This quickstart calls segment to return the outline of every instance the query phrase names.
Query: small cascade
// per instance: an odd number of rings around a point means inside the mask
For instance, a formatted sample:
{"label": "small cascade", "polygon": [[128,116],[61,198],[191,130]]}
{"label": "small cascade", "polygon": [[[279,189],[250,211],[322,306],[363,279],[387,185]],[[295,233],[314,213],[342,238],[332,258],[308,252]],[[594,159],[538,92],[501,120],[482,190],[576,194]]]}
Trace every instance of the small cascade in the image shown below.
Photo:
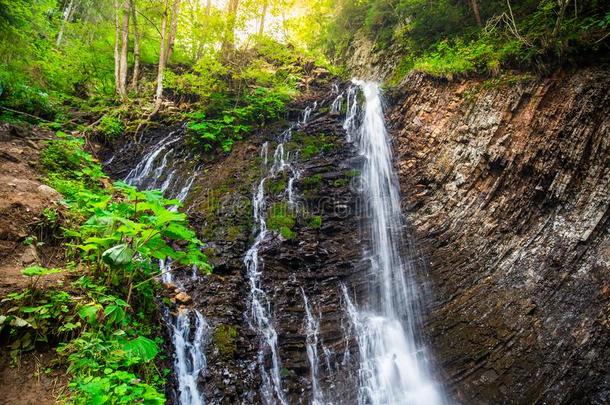
{"label": "small cascade", "polygon": [[333,101],[331,104],[330,110],[330,114],[339,114],[341,110],[344,97],[343,93],[340,93]]}
{"label": "small cascade", "polygon": [[[319,338],[319,322],[314,316],[307,297],[304,290],[301,288],[303,298],[306,316],[306,320],[305,324],[306,328],[306,347],[307,355],[310,367],[310,372],[312,391],[312,396],[311,405],[322,405],[325,403],[323,394],[320,387],[318,374],[320,361],[318,352]],[[325,352],[327,359],[331,355],[325,348]]]}
{"label": "small cascade", "polygon": [[[358,403],[375,405],[388,404],[412,404],[431,405],[444,403],[442,392],[431,378],[427,363],[425,349],[418,339],[419,313],[413,267],[403,259],[401,252],[405,245],[402,234],[404,227],[402,223],[398,183],[392,164],[392,153],[385,124],[379,85],[375,83],[355,81],[356,86],[348,90],[348,110],[344,126],[348,132],[348,139],[357,142],[360,155],[366,158],[362,172],[363,198],[368,215],[367,234],[371,234],[371,248],[365,254],[371,265],[370,271],[368,304],[360,307],[354,304],[346,288],[344,292],[347,313],[359,349],[358,392]],[[357,96],[358,89],[363,92],[365,99],[360,126],[356,125],[358,112]]]}
{"label": "small cascade", "polygon": [[[250,287],[250,308],[247,318],[251,328],[261,336],[263,344],[259,352],[258,360],[262,381],[261,393],[265,402],[271,404],[277,399],[281,404],[287,404],[281,385],[281,378],[280,374],[281,364],[278,351],[277,338],[277,333],[272,322],[269,302],[265,292],[261,289],[261,270],[258,257],[259,249],[268,234],[265,219],[266,214],[265,187],[265,182],[279,172],[285,165],[283,150],[283,143],[280,143],[275,151],[273,165],[269,170],[268,175],[262,178],[253,196],[253,212],[254,220],[258,227],[258,234],[254,243],[247,252],[243,260],[246,268]],[[271,367],[269,371],[265,366],[265,358],[268,351],[271,355]],[[260,154],[267,152],[268,144],[264,143]]]}
{"label": "small cascade", "polygon": [[[178,399],[178,404],[189,405],[203,405],[205,402],[204,398],[198,387],[197,381],[200,375],[207,365],[205,356],[203,351],[205,346],[209,341],[211,334],[211,329],[201,313],[194,309],[185,308],[180,310],[173,322],[169,320],[173,330],[172,340],[175,350],[174,369],[179,388]],[[194,327],[190,326],[194,317],[195,324]]]}
{"label": "small cascade", "polygon": [[[142,186],[143,183],[151,179],[154,180],[158,178],[158,174],[162,173],[167,163],[167,157],[174,150],[169,148],[173,144],[177,142],[180,138],[174,136],[177,131],[172,131],[166,137],[161,139],[128,174],[124,181],[128,184],[138,187]],[[162,156],[160,164],[155,167],[155,165],[159,156]],[[151,174],[156,172],[157,176]]]}
{"label": "small cascade", "polygon": [[343,128],[346,132],[347,139],[348,143],[353,141],[353,135],[357,132],[358,128],[359,106],[357,95],[358,96],[358,86],[350,86],[347,91],[346,98],[346,104],[347,108],[346,117],[343,124]]}
{"label": "small cascade", "polygon": [[[273,155],[273,161],[269,163],[269,143],[265,142],[261,147],[260,155],[263,160],[264,175],[255,189],[252,198],[255,240],[244,256],[243,262],[245,266],[250,288],[249,307],[246,317],[250,327],[260,336],[261,346],[259,350],[258,363],[262,382],[260,390],[264,402],[268,404],[280,403],[284,405],[288,403],[282,388],[281,373],[281,362],[278,345],[278,335],[273,322],[270,302],[261,285],[261,280],[263,265],[259,261],[259,251],[270,232],[267,228],[266,221],[266,209],[265,184],[281,173],[289,171],[290,175],[285,193],[289,205],[294,205],[296,201],[293,184],[300,174],[294,163],[294,157],[285,151],[285,143],[289,142],[294,124],[280,136]],[[302,126],[308,122],[312,113],[317,107],[317,102],[304,110],[297,125]]]}
{"label": "small cascade", "polygon": [[306,107],[302,114],[302,116],[300,120],[299,121],[299,125],[302,126],[306,124],[311,116],[312,112],[316,110],[317,106],[317,101],[311,106]]}

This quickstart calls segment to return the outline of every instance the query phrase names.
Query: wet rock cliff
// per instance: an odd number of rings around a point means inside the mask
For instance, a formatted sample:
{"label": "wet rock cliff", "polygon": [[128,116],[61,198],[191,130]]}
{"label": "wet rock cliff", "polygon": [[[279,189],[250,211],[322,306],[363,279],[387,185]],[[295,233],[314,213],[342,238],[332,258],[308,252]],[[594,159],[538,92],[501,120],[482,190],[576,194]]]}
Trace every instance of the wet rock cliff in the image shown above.
{"label": "wet rock cliff", "polygon": [[[610,73],[593,68],[539,79],[444,81],[413,73],[401,85],[387,93],[387,117],[402,191],[402,206],[408,224],[407,239],[414,241],[405,256],[419,268],[427,295],[423,331],[449,396],[459,403],[607,403],[610,399],[609,330],[610,320],[610,210]],[[150,131],[137,141],[125,140],[104,153],[114,178],[125,178],[147,153],[176,138],[171,154],[160,153],[157,184],[170,184],[166,192],[175,196],[186,182],[191,185],[184,205],[215,267],[214,274],[192,278],[190,268],[177,277],[189,300],[187,304],[201,312],[211,327],[205,350],[208,365],[198,381],[209,404],[261,403],[261,370],[272,367],[269,351],[261,351],[261,338],[249,323],[251,285],[242,259],[256,237],[252,197],[289,122],[299,122],[306,107],[316,105],[307,123],[297,125],[283,147],[299,176],[281,170],[264,182],[267,223],[277,228],[260,244],[261,283],[277,335],[283,393],[288,403],[311,403],[314,378],[308,349],[315,340],[318,388],[334,403],[354,403],[357,348],[353,341],[342,295],[343,285],[358,299],[366,295],[367,265],[361,257],[369,236],[362,232],[358,177],[362,162],[344,130],[345,106],[334,111],[331,104],[348,85],[332,89],[330,83],[310,91],[288,109],[286,119],[236,144],[231,154],[209,157],[194,150],[180,125]],[[297,204],[290,208],[286,203],[291,178]],[[269,154],[262,154],[266,142]],[[171,398],[176,387],[168,388]]]}
{"label": "wet rock cliff", "polygon": [[588,69],[571,73],[561,72],[545,79],[447,82],[412,73],[390,97],[388,115],[401,182],[404,210],[429,261],[430,308],[425,329],[452,396],[462,403],[608,403],[610,397],[609,341],[610,337],[610,75],[607,69]]}

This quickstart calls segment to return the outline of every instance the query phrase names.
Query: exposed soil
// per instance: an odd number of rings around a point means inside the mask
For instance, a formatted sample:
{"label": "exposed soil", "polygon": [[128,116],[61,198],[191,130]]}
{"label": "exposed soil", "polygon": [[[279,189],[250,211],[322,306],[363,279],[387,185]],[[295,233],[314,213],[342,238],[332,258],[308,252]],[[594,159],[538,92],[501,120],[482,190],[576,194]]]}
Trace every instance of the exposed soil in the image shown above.
{"label": "exposed soil", "polygon": [[0,354],[0,403],[15,405],[40,405],[55,404],[58,398],[63,392],[67,383],[66,374],[58,370],[50,369],[50,365],[56,355],[52,352],[40,353],[29,353],[22,355],[17,365],[12,365],[10,356],[4,349]]}
{"label": "exposed soil", "polygon": [[[0,295],[26,287],[29,280],[20,273],[23,268],[35,264],[47,265],[53,262],[57,253],[43,228],[43,211],[47,208],[59,208],[60,194],[53,189],[43,184],[38,162],[40,152],[45,140],[51,137],[53,133],[37,128],[26,128],[2,124],[0,128]],[[40,286],[49,285],[62,278],[60,274],[40,281]],[[35,237],[29,245],[25,239],[29,237]],[[37,242],[44,243],[37,247]]]}
{"label": "exposed soil", "polygon": [[[18,127],[0,123],[0,299],[5,297],[8,293],[19,291],[27,287],[31,280],[21,274],[23,268],[36,264],[51,266],[58,258],[62,251],[44,226],[43,215],[45,208],[60,208],[59,203],[61,196],[53,189],[43,184],[38,161],[40,152],[44,145],[44,141],[51,138],[53,134],[40,128]],[[1,350],[0,355],[0,404],[53,404],[58,393],[65,384],[58,382],[58,375],[64,374],[58,371],[48,375],[44,372],[54,356],[54,352],[40,353],[27,353],[22,356],[17,366],[11,365],[11,358],[6,350]],[[47,287],[55,284],[63,278],[62,273],[40,279],[37,287]],[[33,237],[32,243],[28,245],[26,240]],[[37,242],[44,243],[37,246]]]}

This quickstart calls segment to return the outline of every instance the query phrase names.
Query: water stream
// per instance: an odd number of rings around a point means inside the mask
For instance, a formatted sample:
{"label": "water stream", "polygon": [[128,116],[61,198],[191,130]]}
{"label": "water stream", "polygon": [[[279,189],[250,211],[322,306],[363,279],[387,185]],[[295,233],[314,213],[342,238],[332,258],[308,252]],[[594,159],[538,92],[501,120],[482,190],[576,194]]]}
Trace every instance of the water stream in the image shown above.
{"label": "water stream", "polygon": [[[352,143],[363,158],[361,194],[367,219],[363,233],[370,240],[370,246],[362,253],[369,264],[366,296],[357,297],[344,285],[342,291],[345,313],[341,328],[345,345],[332,350],[325,346],[320,331],[321,313],[317,313],[305,290],[301,288],[304,312],[303,326],[311,387],[309,402],[314,405],[347,403],[345,398],[336,398],[334,372],[346,372],[358,405],[444,404],[443,392],[431,377],[425,348],[419,338],[420,318],[418,291],[412,266],[403,256],[406,244],[403,235],[405,230],[401,215],[398,181],[392,165],[392,150],[385,125],[380,87],[377,83],[355,81],[346,91],[340,92],[337,86],[333,87],[334,100],[330,104],[330,115],[337,115],[345,111],[343,125],[347,141]],[[288,181],[282,198],[290,208],[298,202],[295,185],[301,174],[297,162],[297,152],[289,153],[285,149],[293,130],[304,127],[317,107],[316,103],[303,110],[298,120],[272,143],[264,142],[260,150],[262,175],[252,194],[254,241],[243,257],[249,291],[245,319],[258,338],[257,366],[261,381],[259,392],[262,403],[287,405],[289,401],[282,385],[282,366],[272,303],[262,285],[264,264],[258,253],[276,235],[267,228],[268,197],[265,184],[285,175]],[[205,348],[211,338],[211,328],[201,313],[193,308],[183,307],[174,315],[166,309],[164,315],[172,336],[174,351],[174,372],[178,387],[176,399],[179,404],[199,405],[206,402],[197,381],[207,368]],[[126,177],[126,182],[142,189],[160,188],[166,196],[182,201],[186,198],[195,180],[197,169],[183,177],[189,158],[178,151],[184,131],[174,131],[158,141]],[[161,261],[163,283],[180,286],[183,277],[174,278],[170,261]]]}
{"label": "water stream", "polygon": [[[265,192],[265,184],[283,172],[290,174],[285,193],[289,205],[294,205],[296,197],[294,191],[293,184],[300,174],[295,164],[296,155],[291,155],[285,151],[285,144],[289,141],[295,124],[281,134],[274,152],[272,164],[268,165],[269,143],[265,142],[261,148],[260,155],[264,162],[263,166],[264,174],[254,192],[252,198],[253,214],[256,237],[254,242],[243,258],[250,289],[249,310],[246,316],[249,325],[259,335],[261,342],[258,357],[258,365],[262,382],[260,392],[264,403],[269,404],[279,403],[284,404],[288,403],[282,388],[281,367],[281,362],[278,345],[278,335],[274,325],[271,304],[261,285],[261,279],[263,268],[263,264],[259,258],[259,251],[266,239],[270,234],[266,222],[267,207]],[[305,108],[296,126],[305,126],[318,104],[314,104]]]}

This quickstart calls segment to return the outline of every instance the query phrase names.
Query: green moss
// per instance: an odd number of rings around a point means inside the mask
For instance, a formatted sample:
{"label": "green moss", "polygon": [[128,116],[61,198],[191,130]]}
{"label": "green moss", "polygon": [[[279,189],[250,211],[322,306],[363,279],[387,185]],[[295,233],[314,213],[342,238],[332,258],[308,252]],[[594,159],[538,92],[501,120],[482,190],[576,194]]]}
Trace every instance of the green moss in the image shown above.
{"label": "green moss", "polygon": [[321,184],[322,180],[322,176],[320,174],[316,174],[311,176],[306,177],[301,180],[301,184],[307,188],[315,188],[319,186]]}
{"label": "green moss", "polygon": [[237,347],[237,342],[236,342],[238,334],[236,328],[230,325],[220,325],[215,328],[213,335],[213,341],[214,345],[218,350],[221,356],[226,359],[233,358],[235,354]]}
{"label": "green moss", "polygon": [[286,203],[276,203],[271,206],[268,211],[267,222],[268,229],[279,232],[285,239],[291,239],[296,236],[293,230],[296,221],[294,215]]}
{"label": "green moss", "polygon": [[304,160],[308,160],[315,156],[332,151],[335,146],[328,135],[322,133],[320,134],[306,135],[299,132],[295,132],[292,137],[292,140],[289,145],[291,150],[299,149],[300,151],[299,156]]}
{"label": "green moss", "polygon": [[243,228],[239,226],[234,225],[227,227],[227,240],[230,241],[234,241],[238,239],[244,232]]}
{"label": "green moss", "polygon": [[333,184],[336,188],[347,186],[345,185],[349,184],[349,180],[345,178],[341,178],[334,181]]}
{"label": "green moss", "polygon": [[287,187],[287,183],[285,178],[279,178],[281,179],[272,180],[266,183],[266,187],[268,192],[272,194],[278,194],[283,192]]}
{"label": "green moss", "polygon": [[321,227],[322,223],[322,217],[318,215],[311,217],[308,222],[310,227],[314,229],[318,229]]}
{"label": "green moss", "polygon": [[351,178],[359,176],[362,173],[358,170],[356,169],[352,169],[346,172],[345,171],[345,176]]}

